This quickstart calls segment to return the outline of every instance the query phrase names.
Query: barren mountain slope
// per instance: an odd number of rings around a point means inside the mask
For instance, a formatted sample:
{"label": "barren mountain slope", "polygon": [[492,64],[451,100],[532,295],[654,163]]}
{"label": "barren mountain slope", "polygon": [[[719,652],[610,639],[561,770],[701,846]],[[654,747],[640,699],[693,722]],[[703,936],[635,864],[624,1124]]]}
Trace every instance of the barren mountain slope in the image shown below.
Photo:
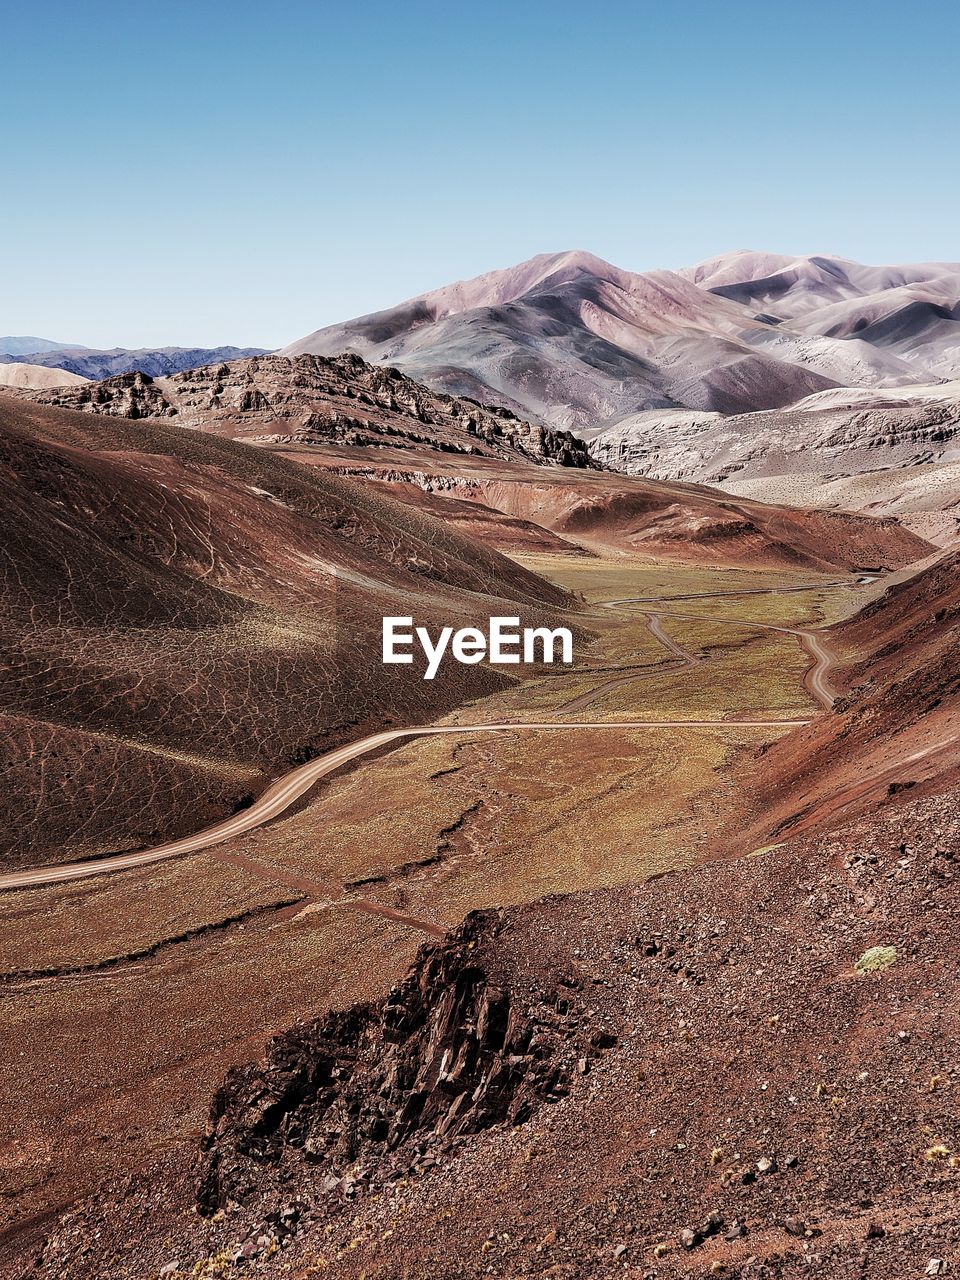
{"label": "barren mountain slope", "polygon": [[380,619],[384,614],[413,613],[430,626],[484,621],[492,614],[540,615],[569,603],[560,590],[431,518],[364,486],[223,440],[164,426],[62,411],[0,396],[5,561],[2,594],[4,823],[3,858],[28,863],[132,847],[201,826],[244,802],[270,774],[390,717],[413,723],[435,716],[465,698],[498,686],[505,677],[489,668],[448,663],[431,683],[412,668],[380,665]]}
{"label": "barren mountain slope", "polygon": [[[354,351],[372,361],[399,365],[430,385],[521,408],[525,414],[588,436],[608,424],[647,409],[678,407],[734,413],[783,406],[830,385],[892,386],[930,380],[897,353],[847,335],[837,338],[782,322],[787,313],[761,314],[751,301],[724,297],[694,270],[629,273],[584,252],[552,254],[420,296],[389,310],[317,331],[285,348],[283,353]],[[853,286],[838,290],[836,278],[812,266],[811,289],[821,305],[859,293]],[[858,268],[865,280],[879,288],[871,268]]]}
{"label": "barren mountain slope", "polygon": [[27,357],[39,352],[49,352],[67,349],[75,344],[61,343],[39,337],[22,335],[16,336],[0,336],[0,355],[8,355],[20,357]]}
{"label": "barren mountain slope", "polygon": [[[168,424],[237,437],[313,466],[388,483],[402,500],[439,515],[438,499],[449,498],[448,519],[500,549],[526,550],[597,545],[700,562],[854,568],[877,564],[896,568],[924,554],[925,545],[893,524],[793,512],[682,485],[660,485],[598,473],[582,441],[567,433],[529,424],[503,409],[484,409],[472,401],[432,392],[393,369],[370,366],[357,356],[266,356],[186,372],[166,380],[131,374],[78,388],[34,394],[33,399],[96,413],[162,420]],[[480,504],[473,516],[463,503]]]}
{"label": "barren mountain slope", "polygon": [[764,501],[862,513],[873,516],[893,516],[905,527],[938,546],[948,547],[960,538],[960,461],[881,468],[849,476],[816,475],[793,473],[741,480],[737,476],[721,483],[724,491],[743,497]]}
{"label": "barren mountain slope", "polygon": [[[561,538],[568,549],[624,552],[649,558],[700,564],[799,567],[822,569],[899,568],[929,553],[928,544],[895,522],[839,513],[806,511],[733,498],[704,486],[648,481],[605,472],[539,467],[487,458],[438,457],[423,451],[313,448],[290,453],[306,464],[387,484],[404,501],[440,514],[439,501],[451,500],[450,519],[465,519],[465,504],[478,504],[476,532],[506,549],[523,549],[521,543],[537,537],[537,529],[549,543]],[[491,519],[492,513],[501,513],[507,523]],[[517,521],[526,526],[526,535],[519,532]]]}
{"label": "barren mountain slope", "polygon": [[896,354],[905,361],[936,376],[955,377],[960,363],[960,267],[954,267],[950,273],[919,283],[907,284],[819,309],[803,318],[796,326],[807,333],[840,338],[854,337],[876,348]]}
{"label": "barren mountain slope", "polygon": [[215,1098],[198,1167],[196,1149],[105,1192],[55,1228],[28,1275],[103,1280],[124,1270],[135,1276],[210,1274],[237,1266],[247,1275],[422,1280],[436,1276],[677,1277],[729,1275],[771,1280],[822,1273],[834,1280],[896,1280],[951,1271],[960,1254],[955,1158],[960,1145],[955,1106],[960,904],[955,866],[960,795],[955,790],[809,841],[665,876],[638,887],[550,898],[528,906],[473,915],[446,943],[423,949],[411,974],[386,1000],[301,1025],[271,1043],[265,1063],[233,1070]]}
{"label": "barren mountain slope", "polygon": [[884,390],[845,389],[812,395],[783,410],[728,416],[677,411],[639,414],[613,425],[591,441],[590,451],[601,463],[629,474],[715,483],[803,473],[849,475],[886,467],[912,466],[960,459],[960,381],[935,386]]}
{"label": "barren mountain slope", "polygon": [[824,642],[840,663],[830,677],[843,696],[832,714],[782,739],[746,770],[753,834],[757,843],[833,822],[838,818],[877,807],[905,788],[929,791],[960,770],[960,552],[951,552],[911,577],[902,578],[851,618],[825,631]]}
{"label": "barren mountain slope", "polygon": [[830,255],[795,256],[744,250],[720,255],[679,271],[681,276],[714,293],[759,307],[767,306],[780,317],[798,317],[845,300],[860,298],[909,285],[926,283],[946,275],[960,273],[960,263],[925,263],[872,266]]}

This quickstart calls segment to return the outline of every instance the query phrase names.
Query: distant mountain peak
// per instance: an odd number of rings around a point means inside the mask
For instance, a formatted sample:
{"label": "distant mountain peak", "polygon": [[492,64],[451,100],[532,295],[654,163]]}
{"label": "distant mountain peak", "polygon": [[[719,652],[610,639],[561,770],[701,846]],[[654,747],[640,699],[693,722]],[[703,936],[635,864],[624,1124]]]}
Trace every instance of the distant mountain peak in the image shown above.
{"label": "distant mountain peak", "polygon": [[0,337],[0,354],[15,356],[26,356],[53,351],[66,349],[72,344],[66,344],[34,336],[8,336]]}
{"label": "distant mountain peak", "polygon": [[[781,408],[831,386],[890,387],[933,381],[960,373],[960,333],[952,326],[951,264],[871,267],[838,257],[776,254],[744,249],[677,271],[629,272],[579,248],[537,255],[518,264],[435,289],[380,312],[321,329],[283,349],[282,355],[355,353],[374,363],[395,365],[434,389],[470,396],[488,405],[507,404],[531,420],[590,436],[647,410],[682,409],[730,414]],[[829,309],[856,307],[885,290],[894,310],[917,302],[931,305],[903,322],[872,305],[862,320]],[[911,294],[900,302],[888,292],[902,286]],[[915,350],[910,336],[924,326],[924,337]]]}

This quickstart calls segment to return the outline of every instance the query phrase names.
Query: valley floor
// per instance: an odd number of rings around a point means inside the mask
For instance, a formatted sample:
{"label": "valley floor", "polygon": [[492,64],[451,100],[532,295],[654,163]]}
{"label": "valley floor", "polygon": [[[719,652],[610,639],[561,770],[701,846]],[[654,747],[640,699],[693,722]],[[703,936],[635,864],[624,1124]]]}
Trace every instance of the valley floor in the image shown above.
{"label": "valley floor", "polygon": [[[580,646],[575,669],[541,676],[462,707],[442,723],[451,727],[529,720],[594,725],[569,732],[474,729],[411,740],[332,776],[269,825],[163,864],[0,895],[0,1101],[8,1132],[0,1148],[0,1258],[15,1256],[50,1217],[112,1175],[132,1170],[202,1131],[213,1089],[230,1064],[258,1057],[269,1036],[306,1017],[380,996],[406,971],[423,937],[456,924],[472,909],[523,903],[547,894],[625,884],[699,861],[715,850],[719,806],[730,796],[729,763],[779,735],[776,728],[738,725],[737,720],[796,721],[815,716],[818,703],[803,686],[810,659],[795,636],[766,627],[816,627],[852,612],[868,589],[827,576],[689,568],[560,555],[522,557],[523,563],[585,598],[595,639]],[[663,721],[663,728],[619,728],[623,720]],[[683,720],[720,724],[685,729]]]}

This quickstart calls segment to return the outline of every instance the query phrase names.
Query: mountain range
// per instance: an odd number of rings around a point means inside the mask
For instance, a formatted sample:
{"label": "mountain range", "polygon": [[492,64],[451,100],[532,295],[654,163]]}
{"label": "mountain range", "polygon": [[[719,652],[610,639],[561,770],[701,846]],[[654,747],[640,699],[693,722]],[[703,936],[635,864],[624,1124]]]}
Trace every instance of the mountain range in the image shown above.
{"label": "mountain range", "polygon": [[241,441],[318,469],[374,483],[424,513],[438,517],[500,550],[611,551],[704,563],[802,565],[824,569],[885,564],[891,568],[925,553],[926,544],[896,524],[827,513],[790,510],[696,486],[613,474],[593,460],[584,441],[571,433],[524,420],[509,410],[486,408],[470,399],[431,390],[394,368],[370,365],[357,355],[268,355],[215,364],[157,379],[131,372],[98,382],[19,393],[45,405],[123,420],[144,420]]}
{"label": "mountain range", "polygon": [[284,349],[287,354],[353,351],[372,361],[397,365],[428,385],[511,407],[519,414],[582,435],[601,464],[629,474],[718,485],[742,496],[898,516],[924,537],[947,543],[957,534],[960,503],[957,433],[960,422],[960,263],[867,266],[835,256],[798,257],[740,250],[678,271],[626,272],[584,252],[552,254],[425,294],[385,311],[319,330]]}
{"label": "mountain range", "polygon": [[[282,349],[274,359],[353,356],[406,375],[427,390],[493,416],[525,425],[529,447],[538,428],[563,433],[568,452],[580,436],[597,464],[632,475],[721,486],[738,496],[896,516],[928,540],[950,542],[960,526],[960,263],[868,266],[839,257],[733,252],[678,271],[631,273],[580,251],[549,254],[418,296],[390,309],[318,330]],[[318,365],[297,364],[291,389],[280,390],[284,368],[253,347],[99,351],[28,338],[0,338],[0,384],[48,390],[60,382],[72,384],[58,404],[138,416],[175,416],[186,426],[199,414],[208,430],[216,416],[223,431],[263,440],[272,435],[348,443],[348,431],[390,435],[390,416],[358,425],[357,413],[324,391]],[[221,364],[231,369],[224,387],[168,379]],[[244,370],[233,362],[262,357]],[[95,390],[77,379],[97,379]]]}
{"label": "mountain range", "polygon": [[[263,354],[263,348],[226,346],[214,348],[190,348],[176,347],[128,349],[123,348],[101,349],[55,343],[48,340],[28,337],[0,337],[0,364],[24,364],[34,368],[59,369],[86,379],[96,380],[135,370],[154,376],[163,376],[216,361]],[[52,385],[49,381],[38,379],[28,385]]]}
{"label": "mountain range", "polygon": [[[22,1277],[383,1276],[794,1277],[806,1269],[873,1280],[953,1273],[956,1128],[949,1045],[957,1041],[960,800],[960,548],[939,554],[924,537],[949,541],[956,406],[948,268],[858,268],[832,260],[736,255],[683,272],[634,276],[575,253],[453,287],[323,339],[339,350],[254,354],[153,373],[135,363],[96,381],[61,366],[70,350],[10,356],[0,398],[0,460],[3,836],[0,840],[0,987],[7,996],[0,1068],[0,1273]],[[572,628],[578,648],[570,670],[451,663],[432,681],[379,662],[382,619],[410,613],[434,632],[515,614],[523,625]],[[921,531],[908,482],[943,525]]]}
{"label": "mountain range", "polygon": [[[648,411],[683,409],[729,415],[786,407],[825,389],[926,386],[960,378],[960,262],[871,267],[842,258],[737,251],[676,271],[628,272],[583,251],[543,254],[518,265],[434,290],[379,312],[317,330],[281,349],[280,355],[354,353],[375,364],[396,366],[431,388],[513,409],[524,417],[590,437]],[[32,337],[0,337],[0,361],[59,368],[95,380],[134,370],[156,377],[265,351],[251,347],[124,349],[103,350]]]}
{"label": "mountain range", "polygon": [[677,408],[730,414],[785,407],[817,392],[838,386],[879,388],[928,384],[960,374],[960,264],[872,268],[836,258],[796,258],[737,252],[682,271],[627,272],[582,251],[538,256],[523,264],[428,293],[388,310],[320,330],[284,348],[283,354],[355,352],[374,362],[397,365],[431,386],[519,408],[526,416],[590,436],[643,412]]}
{"label": "mountain range", "polygon": [[72,344],[66,344],[39,337],[23,335],[19,336],[8,336],[0,336],[0,355],[6,355],[18,357],[25,357],[39,353],[47,353],[69,349]]}

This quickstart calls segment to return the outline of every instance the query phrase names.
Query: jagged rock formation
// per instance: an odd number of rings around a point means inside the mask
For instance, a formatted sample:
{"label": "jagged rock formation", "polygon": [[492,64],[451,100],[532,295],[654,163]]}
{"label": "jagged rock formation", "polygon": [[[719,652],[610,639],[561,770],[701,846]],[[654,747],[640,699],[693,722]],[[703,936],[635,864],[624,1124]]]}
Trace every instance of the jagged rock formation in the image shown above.
{"label": "jagged rock formation", "polygon": [[723,485],[741,485],[746,481],[772,481],[785,476],[807,476],[811,484],[829,474],[833,476],[859,474],[887,467],[910,467],[960,459],[960,381],[933,386],[881,391],[838,390],[816,394],[786,409],[730,416],[682,411],[642,413],[616,423],[591,441],[590,452],[600,463],[627,474]]}
{"label": "jagged rock formation", "polygon": [[591,454],[606,467],[632,475],[692,481],[719,486],[736,495],[764,501],[894,515],[923,536],[945,544],[956,536],[960,486],[954,473],[960,458],[960,381],[932,385],[883,390],[856,388],[821,392],[784,409],[730,416],[681,410],[635,414],[609,427],[590,442]]}
{"label": "jagged rock formation", "polygon": [[82,385],[58,388],[52,394],[49,388],[35,388],[40,393],[30,397],[38,402],[73,409],[132,419],[167,418],[175,416],[175,411],[151,376],[139,371],[131,371],[115,375],[102,381],[84,381]]}
{"label": "jagged rock formation", "polygon": [[[482,917],[452,945],[423,958],[391,1002],[279,1038],[264,1065],[233,1073],[217,1100],[201,1169],[202,1214],[196,1213],[196,1148],[185,1148],[172,1163],[108,1188],[53,1226],[26,1275],[106,1280],[121,1274],[170,1278],[227,1275],[433,1280],[435,1276],[636,1277],[659,1280],[715,1275],[774,1280],[812,1275],[890,1280],[946,1273],[930,1264],[957,1257],[960,1229],[956,1195],[960,1142],[956,1116],[960,797],[956,789],[908,804],[902,796],[882,814],[818,838],[681,871],[645,884],[554,898]],[[497,1043],[531,1033],[524,1071],[508,1075]],[[473,1057],[449,1094],[440,1076],[444,1053]],[[575,1058],[577,1042],[595,1033],[610,1047]],[[514,1084],[490,1092],[497,1073]]]}
{"label": "jagged rock formation", "polygon": [[355,355],[326,358],[306,355],[293,358],[267,355],[189,370],[171,377],[154,380],[141,373],[129,373],[71,391],[34,397],[59,406],[135,418],[164,418],[183,426],[274,444],[388,445],[393,448],[423,447],[447,452],[509,458],[576,467],[595,467],[582,441],[569,434],[522,420],[508,409],[483,407],[468,399],[433,392],[394,369],[371,366]]}
{"label": "jagged rock formation", "polygon": [[520,1001],[495,974],[499,912],[473,913],[447,942],[422,949],[410,974],[381,1005],[355,1007],[283,1034],[271,1042],[264,1065],[251,1064],[232,1071],[213,1101],[197,1198],[205,1213],[295,1178],[314,1178],[351,1196],[355,1188],[433,1164],[458,1138],[498,1125],[520,1125],[544,1102],[564,1098],[578,1062],[588,1062],[616,1041],[607,1031],[590,1026],[577,992],[559,982],[551,989],[532,987]]}

